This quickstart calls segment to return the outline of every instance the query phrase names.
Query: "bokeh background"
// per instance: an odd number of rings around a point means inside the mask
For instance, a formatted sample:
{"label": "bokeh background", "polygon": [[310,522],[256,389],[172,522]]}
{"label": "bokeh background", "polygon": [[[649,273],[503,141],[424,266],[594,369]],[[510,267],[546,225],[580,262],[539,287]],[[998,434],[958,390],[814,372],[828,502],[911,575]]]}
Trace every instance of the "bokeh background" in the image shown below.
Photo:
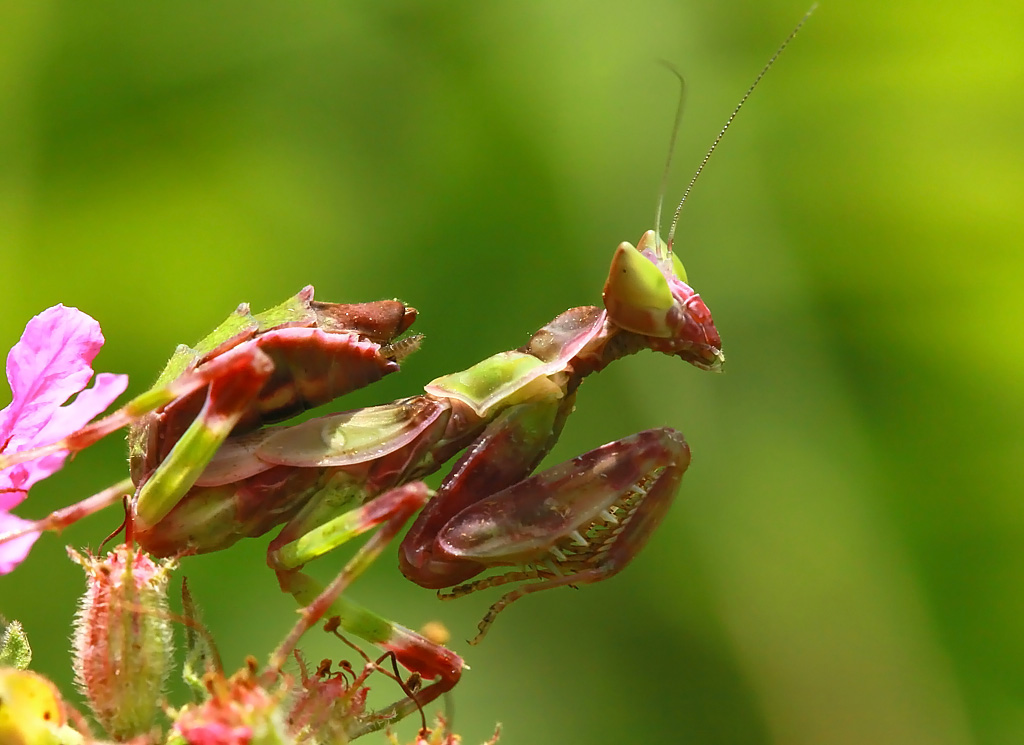
{"label": "bokeh background", "polygon": [[[721,377],[650,355],[625,360],[587,384],[551,463],[649,426],[672,425],[686,432],[695,456],[680,495],[657,535],[627,571],[603,585],[538,594],[506,610],[480,647],[463,645],[496,593],[445,604],[400,578],[392,550],[352,590],[353,597],[410,626],[442,620],[472,667],[454,694],[456,726],[470,744],[485,740],[499,720],[510,743],[632,742],[952,745],[1024,742],[1024,337],[1021,333],[1024,201],[1024,10],[1010,3],[826,2],[755,93],[702,178],[684,212],[676,247],[716,318],[729,360]],[[54,1],[0,5],[0,348],[10,348],[30,316],[59,301],[99,318],[108,340],[97,367],[131,374],[131,392],[145,390],[177,343],[196,341],[244,299],[265,308],[313,282],[319,298],[347,301],[399,297],[418,307],[426,344],[398,375],[337,405],[346,409],[415,393],[428,380],[524,342],[528,334],[568,306],[597,303],[613,246],[651,227],[677,91],[657,60],[673,61],[691,85],[668,196],[674,203],[716,131],[761,66],[807,8],[794,2],[354,2],[78,3]],[[293,621],[294,609],[264,565],[265,538],[185,562],[184,570],[229,668],[270,651]],[[0,612],[23,621],[35,645],[35,665],[72,695],[66,639],[82,579],[58,537],[45,536],[22,569],[0,580]],[[98,490],[124,474],[123,440],[114,436],[33,493],[19,513],[34,517]],[[103,513],[65,532],[68,543],[96,547],[121,517]],[[318,633],[303,645],[311,659],[352,655]],[[338,551],[313,569],[328,578],[350,552]]]}

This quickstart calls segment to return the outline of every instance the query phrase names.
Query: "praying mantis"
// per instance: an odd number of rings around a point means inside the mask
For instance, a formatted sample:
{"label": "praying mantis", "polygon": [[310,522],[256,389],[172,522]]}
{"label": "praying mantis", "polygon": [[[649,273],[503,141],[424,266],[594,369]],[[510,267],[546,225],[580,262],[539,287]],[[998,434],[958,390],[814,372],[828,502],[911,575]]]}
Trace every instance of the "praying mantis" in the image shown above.
{"label": "praying mantis", "polygon": [[[715,140],[678,206],[667,242],[656,229],[645,232],[635,246],[625,241],[614,250],[601,305],[572,308],[555,316],[518,349],[497,353],[465,370],[435,379],[421,393],[389,403],[333,414],[290,425],[277,423],[393,373],[420,342],[409,332],[417,310],[397,300],[344,304],[317,302],[311,285],[277,307],[254,315],[245,303],[195,347],[180,346],[153,387],[114,413],[51,445],[0,457],[0,469],[55,451],[77,452],[127,425],[131,478],[33,524],[33,530],[56,530],[129,496],[126,524],[131,540],[155,556],[212,552],[283,526],[268,547],[267,560],[282,587],[304,607],[303,618],[282,650],[323,617],[337,617],[341,629],[382,647],[426,685],[392,706],[396,717],[429,703],[458,683],[465,665],[457,653],[355,604],[344,592],[411,519],[412,525],[399,546],[400,570],[411,581],[454,598],[488,587],[517,584],[487,611],[474,644],[509,603],[541,590],[594,583],[617,574],[636,556],[669,510],[691,457],[681,433],[665,426],[624,437],[535,474],[574,409],[580,383],[617,360],[645,349],[672,356],[703,370],[720,371],[726,358],[710,310],[692,286],[672,245],[675,223],[691,187],[751,91],[803,24],[803,19],[760,73]],[[302,571],[307,563],[360,535],[375,530],[332,583],[322,586]],[[455,466],[434,492],[422,480],[461,452]],[[279,670],[286,660],[275,652],[269,668]]]}
{"label": "praying mantis", "polygon": [[[132,540],[155,557],[214,551],[285,524],[269,546],[267,559],[282,587],[306,607],[303,631],[323,616],[338,616],[342,629],[391,650],[402,665],[432,683],[416,695],[421,707],[456,684],[464,664],[455,653],[353,604],[342,592],[418,510],[419,514],[399,548],[402,574],[425,588],[453,588],[452,596],[514,581],[536,580],[502,597],[480,625],[480,636],[503,606],[532,591],[599,581],[620,571],[644,544],[670,505],[690,458],[682,434],[667,428],[649,430],[615,441],[535,475],[530,475],[558,438],[583,379],[622,357],[649,347],[707,370],[719,370],[724,360],[719,336],[705,303],[680,277],[683,268],[651,230],[636,247],[624,242],[615,252],[605,291],[605,307],[575,307],[555,317],[518,350],[501,352],[464,371],[436,379],[419,396],[273,428],[261,424],[316,405],[398,369],[398,361],[418,344],[416,337],[397,337],[411,325],[416,311],[397,301],[344,305],[316,302],[310,286],[276,308],[254,316],[245,305],[195,348],[180,347],[155,386],[120,409],[50,448],[76,452],[128,422],[131,479],[40,522],[38,529],[57,528],[132,494],[129,519]],[[307,562],[378,526],[331,586],[323,588],[300,570]],[[460,451],[466,451],[433,496],[422,480]],[[487,568],[517,569],[474,581]],[[20,453],[0,459],[0,468],[25,457]]]}

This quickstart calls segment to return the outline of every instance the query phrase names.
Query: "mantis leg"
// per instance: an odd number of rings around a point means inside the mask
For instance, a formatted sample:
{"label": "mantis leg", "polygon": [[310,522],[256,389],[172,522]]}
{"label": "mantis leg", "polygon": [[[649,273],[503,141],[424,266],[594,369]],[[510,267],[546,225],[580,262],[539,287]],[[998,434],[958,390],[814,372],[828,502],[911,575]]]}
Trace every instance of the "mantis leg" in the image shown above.
{"label": "mantis leg", "polygon": [[402,545],[403,571],[416,583],[433,588],[449,587],[491,567],[517,567],[513,570],[456,586],[441,598],[457,597],[488,587],[536,579],[502,597],[487,613],[472,644],[478,642],[500,611],[524,595],[560,586],[593,583],[616,574],[638,553],[668,510],[690,460],[689,448],[679,432],[665,428],[648,430],[608,444],[504,488],[487,491],[485,477],[489,468],[487,448],[475,448],[457,468],[461,476],[447,480],[429,506],[437,531],[428,536],[417,532],[423,513],[405,541],[415,540],[415,546]]}
{"label": "mantis leg", "polygon": [[215,361],[219,362],[228,357],[239,356],[247,363],[239,374],[213,376],[202,409],[154,472],[141,486],[135,504],[135,521],[141,532],[157,524],[188,492],[251,404],[257,397],[274,370],[273,361],[257,347],[242,347],[227,353]]}
{"label": "mantis leg", "polygon": [[[418,707],[425,705],[453,687],[459,680],[464,664],[458,655],[411,630],[382,618],[344,597],[343,592],[376,558],[415,512],[426,503],[431,493],[423,482],[417,481],[388,491],[359,508],[346,513],[291,540],[297,526],[291,525],[270,546],[268,561],[277,573],[282,589],[292,594],[303,607],[302,617],[289,636],[272,656],[268,669],[278,672],[300,637],[323,617],[337,617],[341,628],[394,653],[397,660],[412,672],[434,682],[415,694],[415,701],[407,697],[393,704],[386,716],[400,718]],[[379,526],[377,530],[325,589],[298,569],[308,560],[341,543]]]}

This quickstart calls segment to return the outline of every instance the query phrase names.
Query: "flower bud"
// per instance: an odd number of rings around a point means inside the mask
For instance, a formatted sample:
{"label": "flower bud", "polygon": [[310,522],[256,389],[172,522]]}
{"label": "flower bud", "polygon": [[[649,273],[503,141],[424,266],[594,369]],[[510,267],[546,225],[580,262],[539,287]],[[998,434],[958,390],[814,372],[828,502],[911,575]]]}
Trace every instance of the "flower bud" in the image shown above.
{"label": "flower bud", "polygon": [[75,618],[73,642],[73,665],[77,684],[87,700],[97,720],[113,738],[124,740],[149,731],[153,726],[161,703],[166,679],[172,663],[172,630],[166,595],[169,572],[177,565],[173,559],[156,562],[143,552],[123,545],[103,557],[82,556],[69,548],[69,556],[86,571],[87,589]]}

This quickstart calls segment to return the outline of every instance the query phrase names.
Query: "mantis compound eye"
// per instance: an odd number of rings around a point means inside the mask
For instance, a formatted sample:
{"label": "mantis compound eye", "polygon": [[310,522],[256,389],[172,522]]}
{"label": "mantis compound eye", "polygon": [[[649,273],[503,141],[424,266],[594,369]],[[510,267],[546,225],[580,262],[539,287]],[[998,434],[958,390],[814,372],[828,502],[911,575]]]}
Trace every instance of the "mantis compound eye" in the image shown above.
{"label": "mantis compound eye", "polygon": [[636,247],[622,242],[615,252],[603,294],[604,302],[610,321],[622,329],[645,337],[649,348],[680,357],[703,369],[719,370],[724,360],[721,350],[721,342],[709,309],[697,293],[686,282],[686,273],[682,263],[654,231],[646,231]]}
{"label": "mantis compound eye", "polygon": [[604,302],[611,318],[618,325],[627,330],[651,336],[668,336],[659,321],[672,306],[674,302],[671,291],[665,278],[657,267],[635,247],[628,243],[621,243],[614,254],[603,294]]}
{"label": "mantis compound eye", "polygon": [[693,293],[687,285],[685,269],[677,257],[669,251],[665,243],[659,239],[654,231],[647,231],[635,247],[627,242],[620,244],[613,257],[603,295],[605,306],[612,320],[623,329],[649,337],[666,338],[674,336],[681,305]]}

